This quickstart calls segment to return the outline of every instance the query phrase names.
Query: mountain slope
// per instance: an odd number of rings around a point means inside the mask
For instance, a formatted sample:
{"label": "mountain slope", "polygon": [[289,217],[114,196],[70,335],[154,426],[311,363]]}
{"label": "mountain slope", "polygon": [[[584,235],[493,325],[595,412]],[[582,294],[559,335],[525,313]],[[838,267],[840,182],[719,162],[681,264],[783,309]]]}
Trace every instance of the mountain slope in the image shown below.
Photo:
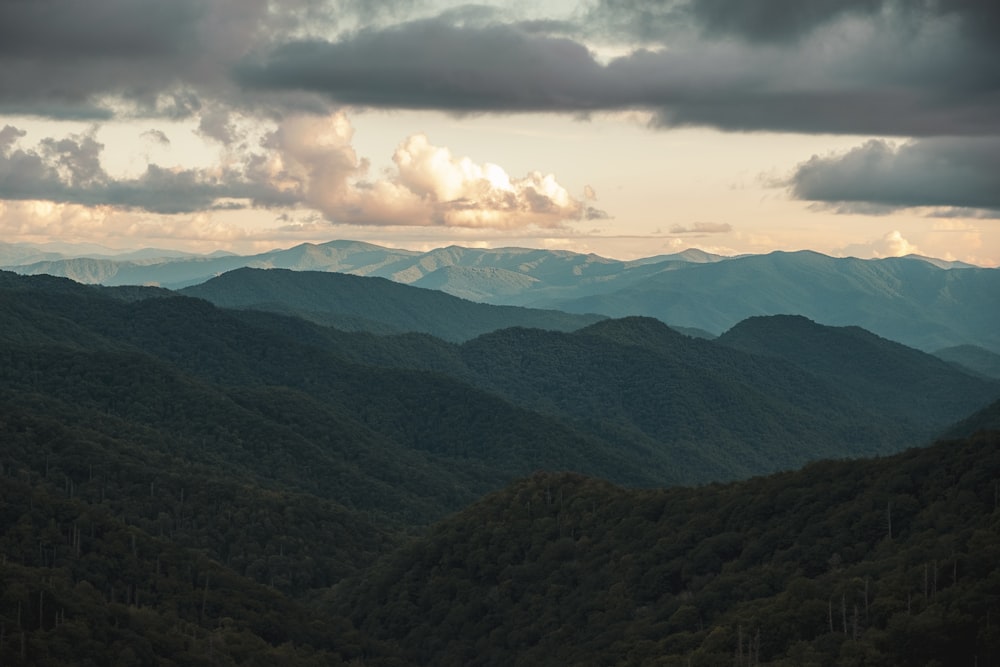
{"label": "mountain slope", "polygon": [[[511,478],[539,468],[603,471],[619,480],[641,484],[657,483],[640,462],[623,457],[613,444],[455,379],[418,369],[376,368],[352,362],[338,355],[319,329],[299,320],[298,330],[256,326],[253,317],[219,309],[201,300],[178,297],[125,302],[105,297],[102,291],[47,277],[17,279],[29,287],[19,290],[0,290],[0,306],[7,315],[0,324],[7,389],[39,392],[58,400],[89,407],[94,413],[127,411],[125,417],[162,434],[178,432],[195,455],[210,454],[196,445],[203,433],[216,433],[225,456],[236,456],[258,476],[278,475],[286,483],[313,493],[349,491],[323,486],[325,479],[358,477],[360,487],[394,486],[366,499],[371,509],[402,508],[425,521]],[[357,505],[363,500],[338,494],[337,500]],[[55,287],[30,289],[36,283]]]}
{"label": "mountain slope", "polygon": [[363,323],[376,323],[385,330],[429,333],[447,340],[465,340],[487,332],[512,326],[523,326],[562,330],[576,329],[599,320],[601,316],[571,314],[507,306],[495,306],[467,301],[440,292],[401,285],[382,278],[368,278],[334,273],[275,270],[239,269],[181,291],[186,295],[205,299],[225,308],[250,308],[298,314],[325,324],[347,329],[370,328]]}
{"label": "mountain slope", "polygon": [[784,359],[843,389],[865,405],[878,406],[881,413],[909,421],[929,434],[969,414],[1000,395],[1000,383],[971,376],[933,356],[879,337],[858,327],[832,327],[820,325],[802,316],[749,317],[716,339],[719,344],[749,352]]}
{"label": "mountain slope", "polygon": [[511,329],[487,334],[461,346],[463,362],[473,371],[477,385],[521,403],[562,416],[624,442],[637,440],[650,442],[667,454],[667,465],[701,470],[700,480],[724,479],[797,466],[815,458],[851,456],[890,452],[915,433],[895,421],[868,411],[859,403],[790,364],[761,359],[702,340],[688,338],[651,319],[633,318],[598,323],[573,334]]}
{"label": "mountain slope", "polygon": [[755,665],[884,664],[904,667],[937,664],[1000,664],[1000,638],[993,620],[1000,611],[999,541],[995,470],[1000,469],[1000,433],[945,443],[879,460],[813,464],[800,471],[723,486],[633,492],[580,476],[540,474],[514,484],[434,527],[428,534],[388,555],[362,577],[350,578],[329,597],[329,608],[352,617],[359,629],[399,647],[398,658],[410,663],[444,665],[654,664]]}

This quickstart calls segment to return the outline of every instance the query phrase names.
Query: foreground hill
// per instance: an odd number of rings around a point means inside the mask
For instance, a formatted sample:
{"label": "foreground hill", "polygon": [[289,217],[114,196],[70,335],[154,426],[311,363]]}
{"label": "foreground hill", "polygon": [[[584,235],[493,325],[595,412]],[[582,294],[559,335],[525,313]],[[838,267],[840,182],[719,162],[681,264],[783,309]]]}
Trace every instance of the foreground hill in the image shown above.
{"label": "foreground hill", "polygon": [[1000,434],[992,433],[872,461],[812,464],[800,471],[723,486],[631,492],[597,480],[571,475],[539,474],[515,484],[432,528],[425,536],[387,556],[368,571],[339,585],[329,596],[328,608],[351,617],[361,631],[398,648],[398,658],[405,664],[466,665],[648,665],[797,665],[868,664],[906,666],[941,664],[1000,665],[1000,635],[995,620],[1000,612],[1000,519],[995,472],[1000,469]]}
{"label": "foreground hill", "polygon": [[1000,396],[1000,382],[978,378],[934,356],[882,338],[858,327],[825,327],[800,316],[749,317],[719,337],[718,343],[748,352],[786,360],[842,389],[865,405],[877,406],[880,413],[897,417],[923,429],[939,429],[982,407],[985,401]]}
{"label": "foreground hill", "polygon": [[465,340],[490,331],[515,326],[572,331],[604,318],[596,315],[574,315],[552,310],[541,310],[470,302],[441,292],[402,285],[380,278],[368,278],[332,273],[279,270],[239,269],[183,290],[182,294],[205,299],[219,306],[229,308],[248,308],[288,313],[345,330],[365,330],[380,333],[423,332],[448,340]]}

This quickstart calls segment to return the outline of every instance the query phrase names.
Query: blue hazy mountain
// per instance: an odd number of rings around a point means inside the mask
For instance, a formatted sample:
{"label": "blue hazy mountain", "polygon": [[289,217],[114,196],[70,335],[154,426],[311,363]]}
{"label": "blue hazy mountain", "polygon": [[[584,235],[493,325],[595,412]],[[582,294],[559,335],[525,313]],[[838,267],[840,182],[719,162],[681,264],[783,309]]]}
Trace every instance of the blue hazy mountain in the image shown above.
{"label": "blue hazy mountain", "polygon": [[543,299],[532,305],[557,308],[571,312],[593,312],[615,317],[639,314],[655,317],[672,325],[696,327],[718,334],[749,317],[762,315],[797,314],[826,325],[842,326],[855,325],[909,346],[928,351],[960,344],[974,344],[995,351],[1000,349],[1000,270],[980,268],[942,269],[922,259],[904,258],[869,260],[834,258],[812,252],[778,253],[750,256],[709,264],[690,264],[681,270],[664,271],[622,290],[570,299]]}
{"label": "blue hazy mountain", "polygon": [[830,326],[858,325],[879,335],[927,351],[962,345],[974,345],[1000,353],[1000,308],[996,307],[1000,286],[1000,270],[918,256],[869,260],[830,257],[814,252],[784,252],[728,258],[693,250],[625,262],[573,252],[518,248],[476,249],[453,246],[425,252],[394,249],[353,241],[333,241],[245,256],[154,257],[152,252],[129,260],[103,257],[54,259],[30,263],[9,261],[7,268],[23,274],[46,273],[104,285],[157,285],[175,289],[196,284],[241,267],[320,271],[388,278],[396,282],[438,290],[470,300],[500,305],[516,305],[619,317],[635,315],[652,316],[673,326],[695,328],[717,336],[745,318],[760,315],[797,314]]}
{"label": "blue hazy mountain", "polygon": [[963,369],[988,377],[1000,379],[1000,354],[972,345],[962,345],[941,349],[934,352],[936,356]]}

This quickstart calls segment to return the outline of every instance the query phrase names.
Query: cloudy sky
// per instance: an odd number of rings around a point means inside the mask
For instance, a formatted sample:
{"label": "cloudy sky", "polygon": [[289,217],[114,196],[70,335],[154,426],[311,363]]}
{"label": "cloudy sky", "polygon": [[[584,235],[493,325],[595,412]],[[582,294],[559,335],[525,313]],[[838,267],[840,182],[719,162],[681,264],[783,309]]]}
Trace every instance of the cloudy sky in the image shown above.
{"label": "cloudy sky", "polygon": [[827,254],[872,257],[917,253],[993,266],[1000,264],[1000,2],[983,0],[605,0],[468,4],[414,0],[0,0],[0,242],[100,244],[107,247],[253,251],[335,239],[355,239],[420,250],[449,244],[561,248],[625,259],[697,247],[724,254],[810,248]]}

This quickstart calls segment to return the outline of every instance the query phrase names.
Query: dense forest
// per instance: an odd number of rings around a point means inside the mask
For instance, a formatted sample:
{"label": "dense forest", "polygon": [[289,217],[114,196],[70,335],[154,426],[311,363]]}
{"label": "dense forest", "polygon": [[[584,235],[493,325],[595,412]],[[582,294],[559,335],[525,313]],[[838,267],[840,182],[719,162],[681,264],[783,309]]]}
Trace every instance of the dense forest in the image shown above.
{"label": "dense forest", "polygon": [[[458,344],[419,334],[384,336],[339,331],[283,314],[228,310],[155,288],[87,288],[65,279],[0,276],[0,665],[450,664],[1000,664],[998,487],[997,383],[859,335],[876,371],[856,381],[877,392],[904,357],[914,392],[925,392],[935,377],[951,396],[922,422],[900,409],[865,406],[838,387],[844,379],[790,357],[689,338],[645,317],[599,322],[574,333],[511,328]],[[722,484],[726,480],[797,467],[810,460],[877,455],[878,459],[813,463],[801,470]],[[973,413],[952,429],[947,442],[892,455]]]}
{"label": "dense forest", "polygon": [[329,608],[351,616],[363,632],[399,645],[399,656],[417,664],[454,665],[551,664],[764,665],[1000,665],[1000,435],[996,432],[870,461],[814,463],[801,470],[727,485],[648,491],[627,490],[579,475],[542,473],[516,483],[436,526],[424,537],[396,551],[364,574],[336,587],[326,598]]}

